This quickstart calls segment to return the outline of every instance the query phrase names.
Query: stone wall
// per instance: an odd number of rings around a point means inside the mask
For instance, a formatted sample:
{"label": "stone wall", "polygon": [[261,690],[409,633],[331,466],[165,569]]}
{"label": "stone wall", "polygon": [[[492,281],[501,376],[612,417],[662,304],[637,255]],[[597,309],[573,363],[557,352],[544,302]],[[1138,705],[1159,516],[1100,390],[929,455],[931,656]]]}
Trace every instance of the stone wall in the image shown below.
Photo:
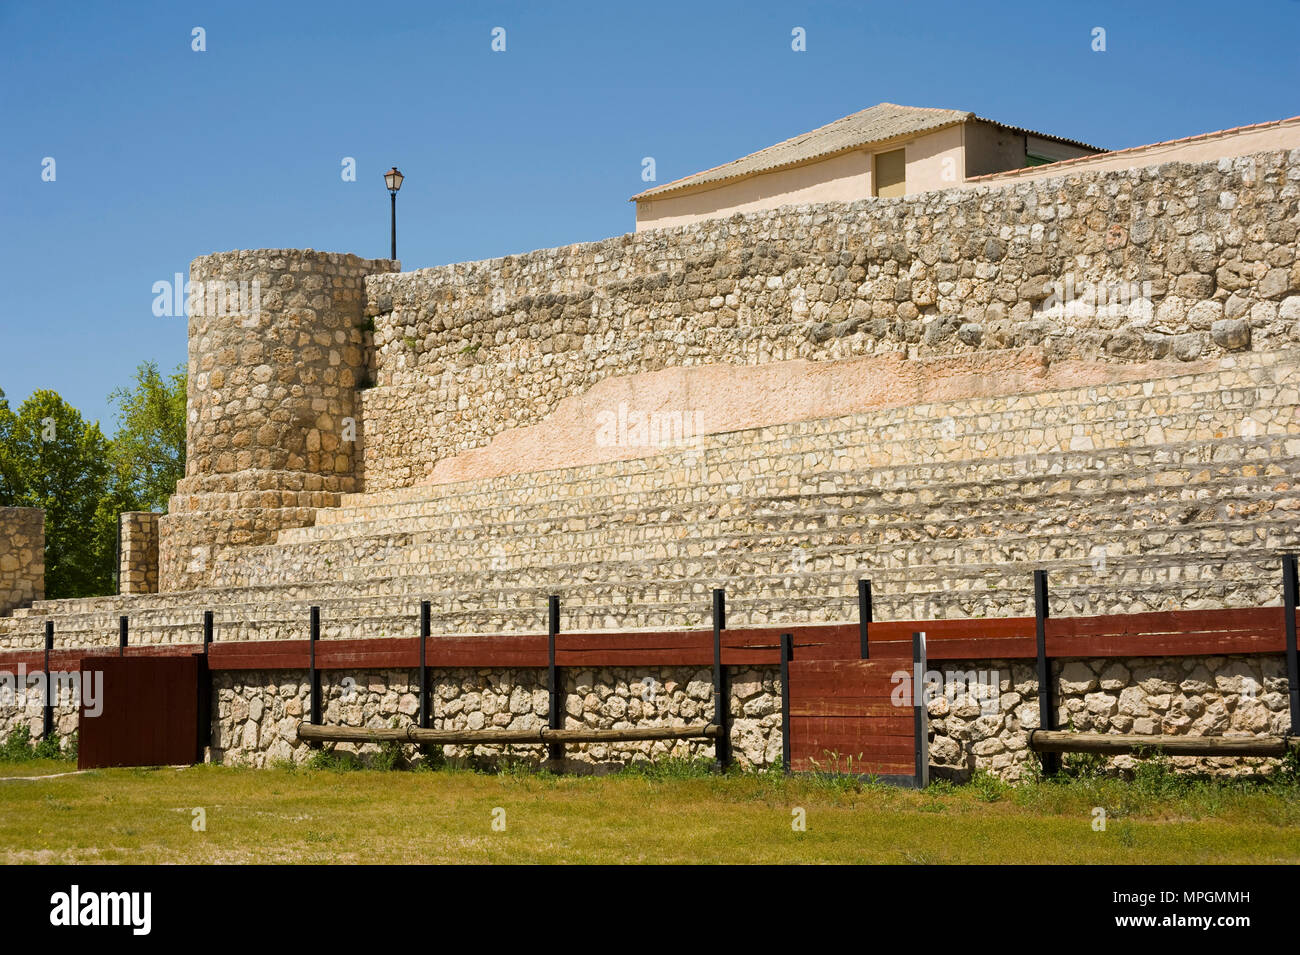
{"label": "stone wall", "polygon": [[34,601],[44,598],[45,546],[44,511],[38,508],[0,507],[0,615],[7,615],[15,608],[28,606]]}
{"label": "stone wall", "polygon": [[503,258],[366,278],[366,311],[375,319],[374,387],[361,393],[365,420],[362,480],[367,491],[419,483],[449,454],[483,446],[496,434],[543,421],[564,398],[581,394],[603,379],[686,365],[763,363],[890,353],[916,358],[1040,345],[1049,362],[1075,358],[1121,363],[1157,359],[1189,361],[1241,351],[1289,348],[1300,336],[1300,265],[1295,254],[1300,196],[1300,150],[1195,164],[1175,163],[1126,171],[1084,172],[1009,186],[780,209]]}
{"label": "stone wall", "polygon": [[316,508],[337,504],[339,492],[355,489],[356,390],[366,376],[368,335],[363,318],[363,276],[397,268],[399,263],[310,250],[258,250],[215,254],[196,259],[191,266],[186,469],[161,523],[160,584],[162,590],[184,590],[204,585],[226,548],[271,541],[279,528],[310,525]]}
{"label": "stone wall", "polygon": [[[713,712],[711,670],[694,668],[642,669],[621,668],[585,669],[564,669],[566,728],[625,728],[635,725],[679,725],[711,721]],[[267,673],[217,673],[214,678],[215,719],[211,755],[212,761],[254,765],[305,760],[312,750],[296,740],[296,727],[309,708],[310,686],[305,671]],[[533,729],[547,725],[545,671],[536,669],[436,669],[431,683],[432,727],[439,729]],[[322,676],[322,720],[331,725],[381,727],[412,724],[418,712],[418,676],[414,670],[330,672]],[[731,680],[732,746],[738,764],[760,767],[779,764],[781,756],[780,686],[775,668],[735,668]],[[618,768],[633,760],[652,758],[712,758],[712,741],[648,741],[637,743],[567,745],[565,770],[584,771]],[[444,747],[448,759],[488,762],[505,754],[536,764],[547,756],[542,745]],[[375,752],[375,746],[361,746],[362,755]],[[357,747],[341,744],[339,749],[356,751]]]}
{"label": "stone wall", "polygon": [[[1291,733],[1284,659],[1281,655],[1236,655],[1230,656],[1073,660],[1054,661],[1052,669],[1057,691],[1057,726],[1076,731],[1187,736],[1283,736]],[[928,704],[933,775],[963,780],[979,769],[1014,781],[1037,760],[1028,747],[1028,731],[1040,727],[1037,682],[1034,661],[984,661],[937,662],[931,668],[945,675],[943,692]],[[1220,774],[1242,774],[1270,768],[1277,760],[1248,758],[1175,757],[1170,761],[1175,768]],[[970,672],[989,671],[998,673],[996,697],[970,693]],[[1139,760],[1122,755],[1103,761],[1111,770],[1132,770]]]}
{"label": "stone wall", "polygon": [[[24,706],[13,705],[0,692],[0,741],[7,739],[10,734],[24,724],[28,727],[30,738],[33,742],[38,741],[43,730],[43,704],[33,701]],[[64,705],[56,705],[54,712],[54,723],[55,733],[59,740],[60,749],[67,749],[73,736],[78,731],[79,721],[79,707],[65,702]]]}
{"label": "stone wall", "polygon": [[[1079,731],[1171,735],[1280,736],[1290,732],[1284,660],[1281,656],[1233,656],[1054,661],[1052,674],[1058,689],[1058,726]],[[1028,733],[1039,725],[1036,675],[1032,661],[974,660],[931,664],[944,678],[941,691],[929,702],[931,771],[936,778],[967,779],[977,770],[1015,781],[1032,769],[1036,759],[1028,748]],[[713,711],[711,675],[707,669],[564,669],[566,727],[617,728],[710,721]],[[217,673],[214,682],[216,717],[210,758],[216,762],[256,766],[307,759],[312,748],[296,741],[296,727],[308,711],[310,689],[305,670],[272,673]],[[544,671],[532,669],[436,670],[431,687],[434,729],[530,729],[545,726],[548,713]],[[323,682],[323,720],[330,725],[382,727],[412,725],[418,712],[417,673],[403,670],[329,672]],[[780,683],[775,668],[734,668],[731,683],[732,744],[737,763],[752,770],[779,766],[781,757]],[[642,758],[712,758],[713,743],[696,741],[572,745],[566,747],[567,771],[612,770]],[[504,755],[538,765],[546,758],[543,745],[444,747],[447,758],[473,764],[488,763]],[[1176,757],[1172,765],[1181,770],[1237,774],[1265,770],[1277,761],[1264,759]],[[987,696],[972,689],[977,674],[992,674],[996,693]],[[1132,770],[1138,762],[1130,756],[1107,760],[1111,770]],[[339,749],[370,757],[378,747],[339,744]],[[819,754],[821,765],[831,765],[857,753]]]}
{"label": "stone wall", "polygon": [[124,512],[119,515],[119,593],[125,594],[144,593],[156,593],[158,589],[158,532],[160,515],[152,512]]}

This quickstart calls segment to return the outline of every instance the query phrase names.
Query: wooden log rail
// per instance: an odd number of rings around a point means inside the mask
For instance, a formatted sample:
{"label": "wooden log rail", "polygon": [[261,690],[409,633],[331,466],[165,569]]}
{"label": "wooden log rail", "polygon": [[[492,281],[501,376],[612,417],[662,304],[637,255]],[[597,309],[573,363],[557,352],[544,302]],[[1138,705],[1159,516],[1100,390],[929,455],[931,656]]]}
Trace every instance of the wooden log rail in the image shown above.
{"label": "wooden log rail", "polygon": [[297,729],[298,740],[305,742],[344,742],[367,743],[394,741],[400,742],[458,745],[584,743],[696,739],[718,739],[720,727],[714,723],[679,726],[654,726],[612,729],[589,728],[559,729],[545,727],[523,730],[441,730],[416,727],[382,728],[329,726],[300,722]]}
{"label": "wooden log rail", "polygon": [[1127,755],[1160,752],[1174,756],[1190,756],[1281,757],[1292,751],[1300,751],[1300,737],[1223,737],[1080,733],[1037,729],[1030,732],[1028,743],[1031,750],[1041,753],[1093,753],[1107,755]]}

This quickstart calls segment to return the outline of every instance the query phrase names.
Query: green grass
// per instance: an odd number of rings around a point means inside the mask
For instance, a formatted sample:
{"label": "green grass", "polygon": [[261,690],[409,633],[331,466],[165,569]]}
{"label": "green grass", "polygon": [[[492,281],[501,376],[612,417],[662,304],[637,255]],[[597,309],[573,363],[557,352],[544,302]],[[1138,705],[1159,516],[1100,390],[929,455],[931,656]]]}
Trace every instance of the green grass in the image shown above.
{"label": "green grass", "polygon": [[[1009,786],[980,775],[970,785],[937,784],[920,793],[834,777],[785,777],[776,773],[711,775],[696,763],[666,763],[603,777],[549,775],[512,767],[496,775],[460,769],[407,772],[352,769],[338,761],[327,768],[245,769],[215,766],[95,771],[53,779],[0,781],[0,862],[209,863],[283,862],[400,863],[630,862],[1049,863],[1300,863],[1300,789],[1286,780],[1243,782],[1194,780],[1169,773],[1160,765],[1131,781],[1097,777]],[[32,773],[37,762],[0,763],[0,778]],[[1107,809],[1107,831],[1092,830],[1096,806]],[[191,828],[197,807],[206,814],[206,832]],[[795,809],[803,809],[807,831],[791,828]],[[494,810],[505,810],[505,831],[493,830]],[[70,770],[66,762],[48,761],[54,772]]]}

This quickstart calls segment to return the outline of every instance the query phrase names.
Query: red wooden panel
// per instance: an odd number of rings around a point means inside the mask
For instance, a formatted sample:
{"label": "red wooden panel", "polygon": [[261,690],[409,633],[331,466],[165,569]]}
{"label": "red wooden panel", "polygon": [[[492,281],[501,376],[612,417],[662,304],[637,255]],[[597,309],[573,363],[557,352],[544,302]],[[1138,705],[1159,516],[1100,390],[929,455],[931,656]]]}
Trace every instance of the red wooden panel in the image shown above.
{"label": "red wooden panel", "polygon": [[149,658],[189,656],[202,652],[202,644],[165,644],[161,645],[151,645],[127,646],[122,656],[129,658],[145,657]]}
{"label": "red wooden panel", "polygon": [[[0,669],[10,672],[16,672],[20,665],[24,665],[28,673],[42,670],[44,666],[44,650],[14,650],[0,653]],[[78,669],[81,658],[88,651],[84,649],[56,649],[51,652],[51,669],[69,671]]]}
{"label": "red wooden panel", "polygon": [[78,726],[78,768],[185,764],[196,762],[199,710],[199,657],[192,655],[84,657],[82,670],[102,674],[102,710],[96,717],[88,714],[83,703]]}
{"label": "red wooden panel", "polygon": [[319,669],[410,668],[417,667],[419,659],[419,636],[395,638],[319,640],[316,647],[316,664]]}
{"label": "red wooden panel", "polygon": [[927,658],[931,660],[976,660],[1037,658],[1036,637],[1032,632],[1029,636],[1018,636],[994,638],[973,638],[954,637],[930,641],[928,633],[926,644]]}
{"label": "red wooden panel", "polygon": [[1027,635],[1034,636],[1035,621],[1033,617],[1015,617],[1011,618],[976,618],[923,621],[896,621],[874,622],[869,625],[869,636],[873,643],[877,635],[884,639],[910,639],[912,632],[925,632],[928,639],[939,641],[955,638],[981,638],[994,639]]}
{"label": "red wooden panel", "polygon": [[818,717],[803,717],[796,719],[792,718],[792,753],[797,750],[803,755],[818,755],[823,752],[837,752],[842,756],[869,754],[910,761],[914,759],[914,744],[910,731],[905,735],[886,735],[867,732],[859,720],[848,718]]}
{"label": "red wooden panel", "polygon": [[212,671],[295,669],[307,669],[310,640],[298,639],[297,640],[269,641],[214,642],[209,649],[209,666]]}
{"label": "red wooden panel", "polygon": [[1279,607],[1191,611],[1170,611],[1108,616],[1048,619],[1046,626],[1048,654],[1055,657],[1200,655],[1238,653],[1276,653],[1285,651],[1283,609]]}
{"label": "red wooden panel", "polygon": [[1182,611],[1164,611],[1098,616],[1048,618],[1049,634],[1058,636],[1173,633],[1281,628],[1283,624],[1283,608],[1279,607]]}
{"label": "red wooden panel", "polygon": [[546,635],[516,635],[432,637],[427,641],[427,665],[431,667],[542,667],[548,665]]}
{"label": "red wooden panel", "polygon": [[890,701],[883,701],[878,697],[854,696],[832,697],[801,697],[797,703],[792,699],[790,706],[790,717],[848,717],[872,721],[892,720],[905,722],[891,723],[898,733],[910,733],[912,728],[913,712],[911,707],[897,707]]}
{"label": "red wooden panel", "polygon": [[790,665],[790,679],[792,700],[798,695],[813,693],[842,695],[847,694],[878,697],[888,700],[896,684],[893,678],[900,670],[911,677],[913,668],[910,660],[857,660],[800,662],[797,657]]}

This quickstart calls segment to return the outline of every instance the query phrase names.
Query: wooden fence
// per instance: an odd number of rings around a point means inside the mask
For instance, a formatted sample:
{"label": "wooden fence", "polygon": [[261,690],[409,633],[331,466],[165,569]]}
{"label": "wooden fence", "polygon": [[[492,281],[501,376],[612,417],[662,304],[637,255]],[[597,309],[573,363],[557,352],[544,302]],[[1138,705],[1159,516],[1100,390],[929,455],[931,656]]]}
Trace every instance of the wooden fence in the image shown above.
{"label": "wooden fence", "polygon": [[[926,706],[919,697],[900,707],[893,698],[899,672],[922,675],[932,660],[1036,660],[1040,730],[1056,731],[1056,686],[1051,676],[1053,660],[1084,658],[1286,654],[1292,732],[1300,723],[1300,685],[1296,649],[1297,559],[1288,555],[1282,559],[1282,606],[1052,618],[1048,613],[1048,580],[1045,570],[1033,572],[1033,616],[916,621],[874,621],[870,581],[859,582],[857,623],[727,628],[724,591],[713,591],[710,627],[677,630],[562,633],[559,596],[548,598],[546,633],[433,636],[429,602],[420,604],[418,636],[320,640],[320,608],[311,607],[302,640],[218,642],[212,611],[202,613],[200,638],[193,644],[130,646],[128,617],[119,619],[120,657],[198,656],[201,702],[195,732],[197,759],[210,730],[211,673],[306,669],[311,685],[309,726],[321,726],[322,671],[415,668],[419,676],[419,705],[414,728],[427,731],[432,724],[431,670],[449,668],[535,668],[547,670],[548,730],[564,730],[562,670],[574,667],[712,667],[714,708],[711,736],[719,769],[731,765],[729,669],[745,665],[781,668],[783,764],[788,771],[846,767],[904,785],[925,785],[928,770]],[[56,649],[53,622],[46,622],[44,651],[0,651],[1,670],[81,670],[83,661],[103,654],[102,648]],[[563,755],[564,736],[552,734],[544,743],[553,759]],[[1042,752],[1046,772],[1055,771],[1059,740]],[[52,732],[52,707],[46,702],[44,732]],[[132,703],[121,699],[104,702],[118,708]]]}

